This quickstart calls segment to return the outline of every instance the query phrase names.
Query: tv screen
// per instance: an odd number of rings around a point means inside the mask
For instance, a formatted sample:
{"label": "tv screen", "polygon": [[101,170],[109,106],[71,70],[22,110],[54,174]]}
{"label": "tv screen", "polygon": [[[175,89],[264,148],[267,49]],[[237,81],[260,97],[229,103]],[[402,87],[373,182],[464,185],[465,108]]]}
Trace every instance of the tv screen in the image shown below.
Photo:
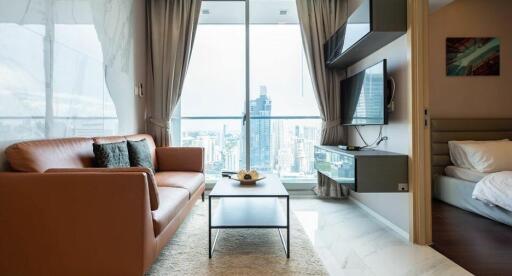
{"label": "tv screen", "polygon": [[341,120],[343,125],[378,125],[387,124],[387,110],[386,106],[387,86],[386,59],[346,79],[341,81]]}

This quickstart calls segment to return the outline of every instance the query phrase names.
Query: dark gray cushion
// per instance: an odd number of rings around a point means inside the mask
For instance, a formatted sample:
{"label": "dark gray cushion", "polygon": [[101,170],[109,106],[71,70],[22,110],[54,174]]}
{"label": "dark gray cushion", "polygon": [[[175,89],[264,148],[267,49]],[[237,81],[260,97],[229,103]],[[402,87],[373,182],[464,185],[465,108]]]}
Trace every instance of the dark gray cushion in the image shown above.
{"label": "dark gray cushion", "polygon": [[93,144],[93,149],[95,157],[96,164],[98,167],[115,168],[126,167],[130,167],[130,163],[128,151],[127,142],[123,141],[124,142],[113,143]]}
{"label": "dark gray cushion", "polygon": [[154,173],[154,167],[152,162],[152,158],[149,146],[146,140],[147,139],[143,139],[139,141],[128,141],[128,148],[130,163],[131,167],[145,167],[151,169]]}

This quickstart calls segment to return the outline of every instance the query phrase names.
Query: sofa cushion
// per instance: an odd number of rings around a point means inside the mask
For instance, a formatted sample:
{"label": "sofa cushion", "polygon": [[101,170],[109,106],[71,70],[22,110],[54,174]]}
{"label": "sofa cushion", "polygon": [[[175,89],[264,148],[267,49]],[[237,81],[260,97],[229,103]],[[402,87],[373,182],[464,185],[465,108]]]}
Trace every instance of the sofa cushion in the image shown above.
{"label": "sofa cushion", "polygon": [[156,153],[156,146],[154,140],[152,136],[148,134],[133,134],[135,135],[131,135],[125,136],[125,139],[131,141],[139,141],[143,139],[146,139],[151,155],[154,169],[157,170],[158,167]]}
{"label": "sofa cushion", "polygon": [[154,172],[154,167],[152,162],[152,158],[148,144],[146,138],[138,141],[133,141],[129,140],[127,141],[129,157],[131,167],[144,167],[149,169]]}
{"label": "sofa cushion", "polygon": [[130,163],[128,151],[127,142],[125,141],[121,141],[123,142],[98,144],[94,143],[93,145],[93,149],[95,157],[96,165],[100,167],[107,168],[119,168],[130,167]]}
{"label": "sofa cushion", "polygon": [[179,188],[165,187],[158,187],[159,201],[159,206],[157,210],[152,211],[153,225],[155,236],[158,236],[163,230],[176,216],[180,211],[180,210],[184,208],[188,201],[188,193],[186,189]]}
{"label": "sofa cushion", "polygon": [[78,168],[93,167],[94,155],[92,146],[93,140],[90,138],[64,138],[62,139],[55,139],[23,142],[11,145],[5,151],[7,159],[12,170],[24,172],[43,172],[51,168]]}
{"label": "sofa cushion", "polygon": [[158,172],[154,175],[158,186],[163,187],[177,187],[186,189],[189,193],[189,197],[197,191],[201,185],[205,182],[204,173],[194,172],[183,172],[177,171],[169,172]]}

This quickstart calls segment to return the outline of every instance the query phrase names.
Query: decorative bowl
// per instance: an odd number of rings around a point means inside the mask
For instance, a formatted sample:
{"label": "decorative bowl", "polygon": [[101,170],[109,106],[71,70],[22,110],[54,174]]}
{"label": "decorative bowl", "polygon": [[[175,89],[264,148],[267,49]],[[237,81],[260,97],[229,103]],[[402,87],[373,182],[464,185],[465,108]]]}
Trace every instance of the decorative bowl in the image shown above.
{"label": "decorative bowl", "polygon": [[255,179],[239,179],[238,175],[234,174],[236,175],[232,175],[231,178],[232,179],[240,182],[241,185],[252,185],[256,184],[256,182],[261,180],[265,178],[265,176],[261,175],[259,175],[259,177]]}

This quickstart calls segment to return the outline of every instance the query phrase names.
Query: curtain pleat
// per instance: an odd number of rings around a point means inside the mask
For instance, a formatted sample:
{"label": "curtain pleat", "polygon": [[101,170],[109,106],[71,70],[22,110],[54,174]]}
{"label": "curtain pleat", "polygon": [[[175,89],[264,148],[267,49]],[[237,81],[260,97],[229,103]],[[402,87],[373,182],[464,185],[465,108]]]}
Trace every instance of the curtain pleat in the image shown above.
{"label": "curtain pleat", "polygon": [[[347,0],[296,0],[303,44],[317,102],[322,120],[321,145],[337,145],[346,143],[347,139],[347,133],[345,129],[341,124],[340,82],[345,72],[338,70],[330,70],[325,67],[324,44],[335,31],[346,21],[347,9]],[[318,196],[332,198],[345,198],[348,194],[348,189],[319,173],[317,187],[314,189]]]}
{"label": "curtain pleat", "polygon": [[171,146],[170,129],[170,121],[174,110],[180,99],[185,78],[190,59],[201,6],[201,0],[146,0],[147,40],[147,79],[149,95],[149,103],[147,107],[149,115],[149,132],[154,136],[157,146]]}

